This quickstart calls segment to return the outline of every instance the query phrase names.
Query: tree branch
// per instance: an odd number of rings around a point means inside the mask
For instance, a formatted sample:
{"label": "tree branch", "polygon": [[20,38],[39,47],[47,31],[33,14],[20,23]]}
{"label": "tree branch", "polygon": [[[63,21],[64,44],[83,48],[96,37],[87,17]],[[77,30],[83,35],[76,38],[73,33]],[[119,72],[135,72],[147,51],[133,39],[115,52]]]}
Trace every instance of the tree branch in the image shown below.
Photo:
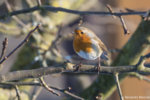
{"label": "tree branch", "polygon": [[18,100],[21,100],[20,92],[18,86],[16,85],[14,85],[14,87],[16,91],[16,95],[18,98]]}
{"label": "tree branch", "polygon": [[42,86],[47,90],[53,94],[57,96],[60,96],[60,94],[56,92],[47,85],[42,76],[41,78],[40,76],[39,80]]}
{"label": "tree branch", "polygon": [[37,25],[34,29],[30,31],[23,41],[21,41],[21,43],[16,46],[18,47],[16,47],[6,56],[0,61],[0,65],[1,64],[6,60],[7,60],[8,56],[9,57],[19,48],[25,43],[29,41],[28,40],[34,31],[38,29],[39,27],[39,25]]}
{"label": "tree branch", "polygon": [[22,14],[33,12],[39,10],[44,10],[52,12],[56,12],[61,11],[59,12],[64,12],[72,14],[83,15],[96,15],[109,16],[113,15],[114,16],[118,16],[133,15],[142,15],[142,16],[146,14],[148,12],[146,11],[142,11],[128,12],[113,12],[115,13],[110,12],[106,12],[92,11],[84,11],[72,10],[60,7],[55,7],[44,5],[40,5],[42,6],[35,6],[31,8],[21,9],[23,10],[12,11],[12,12],[1,15],[0,14],[0,19],[1,19],[11,16]]}
{"label": "tree branch", "polygon": [[[0,83],[0,85],[7,85],[5,86],[9,85],[13,85],[24,86],[44,86],[38,82],[3,82],[5,83]],[[66,88],[68,89],[63,89],[51,86],[47,86],[50,87],[53,89],[63,93],[69,96],[78,100],[84,100],[84,98],[78,96],[68,91],[72,90],[71,89],[71,87]]]}
{"label": "tree branch", "polygon": [[[52,66],[44,68],[41,68],[29,70],[24,70],[20,71],[8,72],[10,73],[0,75],[0,82],[10,81],[17,80],[21,80],[27,78],[37,78],[41,77],[45,75],[52,74],[57,74],[55,73],[62,74],[60,73],[67,74],[97,74],[97,69],[96,71],[95,66],[89,65],[81,65],[80,71],[74,72],[74,69],[67,69],[60,67],[62,66],[58,67],[54,67]],[[111,74],[115,72],[121,72],[119,73],[130,72],[135,72],[136,70],[136,66],[120,66],[116,67],[112,66],[113,67],[107,66],[101,66],[101,68],[100,73],[105,74]],[[147,74],[149,74],[148,72]]]}
{"label": "tree branch", "polygon": [[[61,67],[63,66],[58,67],[54,67],[52,66],[44,68],[34,69],[30,70],[26,70],[10,72],[9,73],[0,75],[0,82],[10,81],[17,80],[21,80],[27,78],[37,78],[41,77],[45,75],[52,74],[57,74],[55,73],[62,74],[97,74],[97,70],[94,68],[97,66],[87,65],[81,65],[81,67],[79,71],[74,72],[75,69],[73,68],[74,64],[72,64],[68,63],[67,65],[66,63],[66,68]],[[150,68],[145,67],[145,69],[139,70],[138,67],[140,61],[141,63],[141,58],[138,63],[136,65],[126,66],[101,66],[101,68],[100,73],[103,74],[109,74],[118,73],[122,73],[137,72],[141,74],[150,74]],[[150,53],[148,53],[148,54],[143,57],[149,58]]]}
{"label": "tree branch", "polygon": [[5,38],[2,44],[3,45],[1,54],[0,59],[1,60],[5,54],[8,43],[8,39],[6,38]]}

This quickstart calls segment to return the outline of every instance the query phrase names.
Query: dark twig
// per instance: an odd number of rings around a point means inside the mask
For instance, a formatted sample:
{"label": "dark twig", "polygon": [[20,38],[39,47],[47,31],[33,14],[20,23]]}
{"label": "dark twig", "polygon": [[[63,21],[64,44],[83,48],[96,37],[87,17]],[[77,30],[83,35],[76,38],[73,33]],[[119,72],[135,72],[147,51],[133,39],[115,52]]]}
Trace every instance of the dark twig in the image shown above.
{"label": "dark twig", "polygon": [[[0,85],[12,85],[25,86],[44,86],[38,82],[3,82],[5,83],[0,83]],[[83,98],[76,95],[68,91],[72,90],[71,89],[71,87],[66,88],[68,89],[62,89],[57,87],[49,86],[47,87],[51,87],[53,89],[63,93],[69,96],[78,100],[85,100]],[[36,99],[31,99],[34,100]],[[39,91],[39,90],[38,89],[38,91]]]}
{"label": "dark twig", "polygon": [[53,94],[57,96],[60,96],[60,94],[55,91],[46,84],[42,76],[41,78],[40,76],[39,80],[42,86],[47,90]]}
{"label": "dark twig", "polygon": [[48,51],[52,51],[53,54],[52,48],[53,49],[54,48],[58,48],[56,47],[58,40],[59,42],[59,38],[60,40],[62,36],[61,33],[62,28],[62,24],[60,24],[59,28],[58,26],[58,31],[56,35],[57,35],[54,41],[52,41],[52,42],[48,49],[43,52],[44,57],[45,55]]}
{"label": "dark twig", "polygon": [[1,60],[5,54],[8,43],[8,39],[6,38],[5,38],[2,44],[3,45],[1,54],[0,59]]}
{"label": "dark twig", "polygon": [[129,32],[126,25],[124,20],[122,16],[119,16],[119,18],[123,27],[124,32],[125,36],[127,34],[129,34]]}
{"label": "dark twig", "polygon": [[113,15],[114,13],[110,5],[107,4],[106,6],[108,10],[112,15],[113,18],[116,19],[116,16]]}
{"label": "dark twig", "polygon": [[[23,27],[27,27],[26,26],[23,22],[24,21],[22,21],[16,16],[11,17]],[[6,0],[4,1],[9,12],[12,12],[12,8],[8,1],[9,0]]]}
{"label": "dark twig", "polygon": [[[123,27],[123,28],[125,35],[128,34],[129,34],[129,32],[126,25],[124,20],[121,14],[120,16],[118,16],[120,20]],[[106,6],[109,11],[112,15],[115,20],[116,18],[116,16],[115,16],[113,11],[110,5],[107,4]]]}
{"label": "dark twig", "polygon": [[0,65],[1,64],[9,57],[19,48],[25,43],[29,41],[28,40],[34,31],[38,29],[39,27],[39,23],[34,29],[30,31],[23,41],[19,44],[16,46],[18,47],[16,47],[6,56],[0,61]]}
{"label": "dark twig", "polygon": [[119,73],[114,73],[114,77],[117,87],[118,92],[120,97],[120,100],[124,100],[120,86],[119,79],[118,77]]}
{"label": "dark twig", "polygon": [[16,91],[16,94],[18,98],[18,100],[21,100],[21,96],[19,95],[21,95],[19,89],[17,85],[14,86],[14,87]]}
{"label": "dark twig", "polygon": [[51,51],[53,47],[54,49],[55,45],[56,47],[57,41],[60,41],[58,40],[62,37],[61,33],[63,25],[64,24],[60,24],[58,27],[58,30],[56,38],[52,43],[52,45],[47,49]]}
{"label": "dark twig", "polygon": [[143,66],[146,58],[147,59],[150,58],[150,53],[149,53],[145,55],[140,57],[140,58],[137,64],[135,65],[138,66],[142,64]]}
{"label": "dark twig", "polygon": [[72,10],[60,7],[55,7],[45,5],[41,6],[39,6],[41,7],[37,6],[30,8],[28,8],[24,9],[11,12],[6,14],[0,15],[0,18],[5,18],[11,16],[22,14],[33,12],[39,10],[45,10],[53,12],[59,12],[57,11],[64,12],[73,14],[84,15],[91,15],[95,14],[96,15],[108,16],[115,15],[113,16],[118,16],[133,15],[141,15],[143,16],[146,12],[147,14],[147,11],[143,11],[129,12],[116,12],[112,14],[113,13],[107,12],[102,12],[94,11],[96,12],[92,11],[84,11]]}

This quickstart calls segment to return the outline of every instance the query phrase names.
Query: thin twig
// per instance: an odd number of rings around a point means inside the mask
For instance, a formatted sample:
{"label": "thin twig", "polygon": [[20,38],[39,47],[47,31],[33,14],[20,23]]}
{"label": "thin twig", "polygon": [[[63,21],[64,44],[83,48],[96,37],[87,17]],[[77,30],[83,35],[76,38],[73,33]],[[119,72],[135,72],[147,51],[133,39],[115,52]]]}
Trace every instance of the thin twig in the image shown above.
{"label": "thin twig", "polygon": [[42,76],[41,78],[40,76],[39,80],[42,86],[47,90],[53,94],[57,96],[60,96],[60,94],[55,91],[46,84]]}
{"label": "thin twig", "polygon": [[36,100],[42,89],[42,87],[40,87],[37,89],[35,89],[36,87],[34,89],[32,95],[31,100]]}
{"label": "thin twig", "polygon": [[[42,84],[38,82],[3,82],[5,83],[0,83],[0,85],[12,85],[25,86],[42,86]],[[84,98],[78,96],[68,91],[72,90],[71,89],[71,87],[66,88],[68,89],[62,89],[57,87],[51,86],[47,86],[50,87],[53,89],[63,93],[73,98],[80,100],[84,100]],[[34,100],[33,98],[32,100]],[[39,91],[39,90],[38,89],[38,91]]]}
{"label": "thin twig", "polygon": [[108,3],[106,6],[109,11],[112,15],[113,18],[116,19],[116,16],[113,15],[114,13],[110,5]]}
{"label": "thin twig", "polygon": [[21,96],[19,95],[21,95],[19,89],[17,85],[14,86],[14,87],[16,91],[16,95],[18,98],[18,100],[21,100]]}
{"label": "thin twig", "polygon": [[140,58],[137,64],[135,65],[138,66],[142,64],[144,64],[145,60],[146,59],[150,58],[150,53],[149,53],[145,55],[140,57]]}
{"label": "thin twig", "polygon": [[138,73],[132,72],[134,73],[130,73],[128,74],[132,77],[135,77],[141,80],[146,80],[144,81],[150,82],[150,78],[147,77]]}
{"label": "thin twig", "polygon": [[115,73],[114,76],[115,81],[117,86],[117,88],[120,98],[120,100],[124,100],[120,86],[119,79],[118,77],[119,73]]}
{"label": "thin twig", "polygon": [[[1,19],[11,16],[22,14],[33,12],[39,10],[44,10],[52,12],[56,12],[61,11],[59,12],[64,12],[72,14],[83,15],[94,15],[92,14],[97,15],[106,16],[110,16],[113,14],[109,12],[90,11],[84,11],[72,10],[60,7],[56,7],[44,5],[43,6],[39,6],[41,7],[37,6],[33,7],[20,10],[9,12],[11,13],[5,13],[7,14],[0,15],[0,19]],[[148,12],[146,11],[137,11],[135,12],[117,12],[113,13],[114,16],[118,16],[133,15],[142,15],[142,16],[146,13]]]}
{"label": "thin twig", "polygon": [[[26,26],[23,21],[22,21],[16,16],[11,17],[23,27],[27,27]],[[9,12],[12,12],[12,8],[8,1],[9,0],[6,0],[4,1]]]}
{"label": "thin twig", "polygon": [[61,34],[62,26],[64,25],[60,24],[58,28],[57,36],[56,37],[54,41],[52,41],[52,42],[48,49],[43,52],[44,57],[45,55],[48,51],[52,51],[53,54],[52,48],[53,49],[54,48],[58,48],[56,47],[58,40],[59,42],[59,38],[60,40],[62,36]]}
{"label": "thin twig", "polygon": [[39,23],[34,29],[30,31],[23,41],[21,41],[21,43],[16,46],[11,52],[0,61],[0,65],[1,64],[6,60],[7,60],[7,58],[11,56],[14,52],[24,44],[27,42],[28,42],[28,40],[34,31],[38,29],[39,27]]}
{"label": "thin twig", "polygon": [[74,94],[66,90],[64,90],[64,93],[78,100],[85,100],[85,99]]}
{"label": "thin twig", "polygon": [[128,30],[124,20],[122,16],[119,16],[119,18],[123,27],[124,33],[125,35],[130,33],[129,30]]}
{"label": "thin twig", "polygon": [[5,38],[2,44],[3,45],[1,54],[0,59],[0,61],[3,57],[4,55],[5,57],[6,49],[8,44],[8,40],[9,39]]}
{"label": "thin twig", "polygon": [[143,15],[145,21],[147,21],[150,15],[150,10],[148,11],[147,12],[145,15]]}

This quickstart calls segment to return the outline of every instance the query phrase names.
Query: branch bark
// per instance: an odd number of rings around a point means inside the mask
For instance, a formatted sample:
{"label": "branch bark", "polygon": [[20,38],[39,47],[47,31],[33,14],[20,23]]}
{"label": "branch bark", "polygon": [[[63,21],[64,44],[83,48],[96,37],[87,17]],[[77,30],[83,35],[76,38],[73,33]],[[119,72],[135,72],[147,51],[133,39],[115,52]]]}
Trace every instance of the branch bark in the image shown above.
{"label": "branch bark", "polygon": [[[0,82],[12,81],[17,80],[21,80],[27,78],[37,78],[41,77],[45,75],[52,74],[56,74],[56,73],[60,74],[64,73],[62,74],[97,74],[97,70],[94,68],[97,66],[87,65],[82,65],[80,69],[80,71],[74,72],[74,69],[66,69],[61,66],[59,67],[54,67],[52,66],[44,68],[35,69],[27,70],[17,71],[11,72],[4,74],[0,75]],[[115,72],[119,72],[121,73],[128,72],[132,72],[136,71],[136,66],[120,66],[116,67],[112,66],[113,67],[107,66],[101,66],[101,68],[100,73],[105,74],[111,74]]]}

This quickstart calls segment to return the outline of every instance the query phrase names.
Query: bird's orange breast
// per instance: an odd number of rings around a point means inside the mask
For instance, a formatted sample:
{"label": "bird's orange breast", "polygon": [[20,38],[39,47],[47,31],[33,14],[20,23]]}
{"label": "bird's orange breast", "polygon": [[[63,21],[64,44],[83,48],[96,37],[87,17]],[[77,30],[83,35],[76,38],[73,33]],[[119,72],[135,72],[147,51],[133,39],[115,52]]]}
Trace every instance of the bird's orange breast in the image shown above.
{"label": "bird's orange breast", "polygon": [[74,36],[73,45],[75,51],[78,52],[81,50],[89,53],[92,51],[92,43],[90,37],[86,36],[88,35],[82,34],[84,35],[76,35]]}

